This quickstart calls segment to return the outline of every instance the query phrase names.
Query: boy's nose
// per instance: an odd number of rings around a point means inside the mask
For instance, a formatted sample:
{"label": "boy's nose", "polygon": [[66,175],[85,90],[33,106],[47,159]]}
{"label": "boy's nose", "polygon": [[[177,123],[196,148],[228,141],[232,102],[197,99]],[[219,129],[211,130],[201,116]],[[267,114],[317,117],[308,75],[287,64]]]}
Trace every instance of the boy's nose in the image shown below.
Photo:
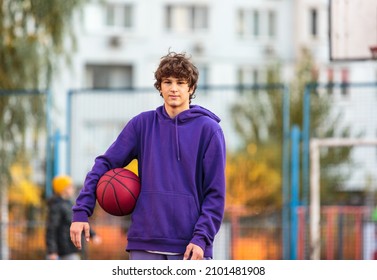
{"label": "boy's nose", "polygon": [[171,88],[172,91],[176,91],[177,89],[177,84],[176,83],[172,83]]}

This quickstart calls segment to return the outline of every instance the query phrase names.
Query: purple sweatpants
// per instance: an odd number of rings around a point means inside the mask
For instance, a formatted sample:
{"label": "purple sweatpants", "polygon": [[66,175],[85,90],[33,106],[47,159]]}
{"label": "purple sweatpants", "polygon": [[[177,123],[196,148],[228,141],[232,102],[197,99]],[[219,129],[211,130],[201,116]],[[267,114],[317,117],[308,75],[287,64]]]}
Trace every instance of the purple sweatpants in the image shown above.
{"label": "purple sweatpants", "polygon": [[130,260],[183,260],[183,254],[177,255],[169,255],[156,253],[152,253],[145,251],[140,251],[134,250],[136,251],[131,251],[129,252],[129,256]]}
{"label": "purple sweatpants", "polygon": [[[132,260],[183,260],[183,254],[175,255],[162,254],[156,253],[152,253],[145,251],[140,251],[136,250],[134,251],[130,251],[129,254],[129,259]],[[211,260],[211,258],[206,258],[203,260]]]}

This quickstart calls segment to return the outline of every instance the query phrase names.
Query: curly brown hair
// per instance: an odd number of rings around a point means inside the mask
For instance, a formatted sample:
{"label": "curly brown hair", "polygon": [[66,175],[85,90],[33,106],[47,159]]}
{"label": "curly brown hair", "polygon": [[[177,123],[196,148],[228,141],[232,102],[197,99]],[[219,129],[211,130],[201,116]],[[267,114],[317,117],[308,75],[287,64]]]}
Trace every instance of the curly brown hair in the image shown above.
{"label": "curly brown hair", "polygon": [[159,65],[154,75],[156,80],[154,86],[159,92],[161,88],[162,79],[172,77],[179,79],[183,79],[187,81],[189,88],[192,89],[192,93],[190,96],[190,100],[195,97],[194,94],[197,87],[199,72],[196,66],[190,61],[190,57],[187,56],[186,53],[178,53],[169,51],[168,54],[162,57]]}

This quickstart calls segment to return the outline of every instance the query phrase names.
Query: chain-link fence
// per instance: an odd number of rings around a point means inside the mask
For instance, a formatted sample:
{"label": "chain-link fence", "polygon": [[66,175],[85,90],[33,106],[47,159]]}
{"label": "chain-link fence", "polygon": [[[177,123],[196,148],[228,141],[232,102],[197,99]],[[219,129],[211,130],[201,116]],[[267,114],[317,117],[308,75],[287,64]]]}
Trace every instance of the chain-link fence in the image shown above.
{"label": "chain-link fence", "polygon": [[[311,177],[306,173],[305,158],[305,119],[300,140],[303,150],[301,177],[297,204],[292,204],[292,182],[296,182],[292,176],[293,158],[291,147],[289,92],[285,85],[254,85],[249,87],[230,86],[201,88],[197,90],[197,96],[192,103],[208,108],[220,117],[226,139],[228,156],[227,173],[227,203],[225,219],[215,241],[215,259],[287,259],[283,252],[294,250],[298,259],[308,259],[310,255],[308,191],[305,186]],[[67,153],[65,157],[68,172],[73,177],[78,191],[96,156],[104,152],[128,121],[139,112],[154,109],[162,104],[162,99],[154,89],[100,89],[72,91],[68,92],[67,128]],[[326,187],[323,197],[326,204],[321,205],[321,259],[373,259],[375,240],[374,222],[370,215],[374,208],[374,181],[360,180],[364,175],[376,161],[376,151],[373,147],[366,152],[356,149],[350,155],[356,154],[357,171],[350,181],[341,177],[328,181],[333,186],[350,186],[356,182],[362,182],[359,189]],[[49,142],[44,138],[41,144],[42,160],[31,161],[33,166],[40,166],[41,170],[33,175],[44,179],[36,182],[42,190],[40,204],[20,203],[16,196],[9,195],[9,219],[1,222],[1,229],[6,229],[9,259],[45,259],[45,177],[52,169],[51,163],[61,160],[57,153],[51,162],[47,159],[47,154],[55,145],[45,145]],[[102,244],[88,243],[83,252],[83,259],[127,259],[129,255],[125,252],[129,217],[114,217],[104,213],[98,205],[91,219],[92,227],[102,239]],[[326,91],[318,94],[332,94],[331,102],[333,117],[336,112],[347,113],[341,120],[342,126],[334,127],[337,132],[351,124],[353,133],[363,132],[371,137],[375,136],[373,121],[376,117],[374,110],[370,108],[370,99],[363,99],[363,93],[354,93],[350,88],[329,91],[325,86]],[[338,161],[340,165],[334,165],[335,156],[343,156],[341,152],[330,155],[333,161],[322,170],[323,174],[332,170],[353,170],[347,161]],[[269,178],[276,176],[279,180],[257,185],[252,176],[262,171],[264,167]],[[367,98],[375,98],[375,88],[363,89]],[[325,126],[317,128],[314,137],[329,128],[330,119]],[[230,179],[239,173],[245,175],[242,180]],[[360,164],[359,159],[368,159],[366,163]],[[274,143],[266,149],[266,143]],[[277,184],[278,188],[274,189],[272,184]],[[356,101],[353,94],[358,94]]]}

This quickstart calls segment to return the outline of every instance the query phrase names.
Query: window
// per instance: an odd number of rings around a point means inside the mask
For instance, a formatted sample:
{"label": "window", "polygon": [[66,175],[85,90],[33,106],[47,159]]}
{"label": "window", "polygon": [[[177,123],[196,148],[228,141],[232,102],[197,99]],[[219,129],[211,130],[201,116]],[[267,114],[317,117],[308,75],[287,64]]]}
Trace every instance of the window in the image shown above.
{"label": "window", "polygon": [[257,69],[253,69],[252,72],[252,84],[258,84],[258,83],[260,80],[260,74],[258,70]]}
{"label": "window", "polygon": [[168,5],[166,8],[166,28],[171,31],[180,32],[194,31],[203,30],[208,30],[208,8],[205,6],[183,5]]}
{"label": "window", "polygon": [[272,38],[276,36],[276,13],[273,11],[269,11],[268,14],[268,35],[271,39]]}
{"label": "window", "polygon": [[350,69],[345,68],[341,69],[341,92],[343,96],[348,96],[349,92],[349,70]]}
{"label": "window", "polygon": [[106,13],[105,17],[106,25],[109,26],[114,27],[118,27],[131,28],[133,19],[132,18],[132,6],[130,5],[118,4],[108,4],[106,8]]}
{"label": "window", "polygon": [[258,83],[261,83],[261,74],[259,69],[254,68],[250,66],[251,67],[242,67],[238,69],[238,74],[237,72],[238,78],[238,83],[241,88],[244,87],[246,88],[240,91],[241,95],[242,94],[249,92],[251,87],[254,86],[258,85]]}
{"label": "window", "polygon": [[236,16],[237,22],[237,34],[241,35],[241,36],[245,34],[246,32],[245,27],[246,29],[245,18],[245,14],[244,10],[238,10],[237,13],[237,18]]}
{"label": "window", "polygon": [[87,65],[86,70],[86,86],[90,88],[117,88],[132,87],[132,66],[104,65]]}
{"label": "window", "polygon": [[198,65],[197,67],[199,72],[199,76],[198,85],[197,85],[199,89],[202,92],[206,93],[206,92],[205,88],[208,87],[209,81],[208,82],[209,71],[207,66],[205,65]]}
{"label": "window", "polygon": [[334,70],[332,68],[328,68],[327,71],[327,81],[328,93],[331,94],[333,93],[334,87]]}
{"label": "window", "polygon": [[237,12],[237,33],[242,37],[263,37],[272,38],[276,37],[277,28],[276,24],[277,24],[276,16],[277,14],[275,10],[262,11],[253,9],[245,10],[240,8]]}
{"label": "window", "polygon": [[259,25],[260,19],[259,12],[257,11],[253,11],[253,35],[255,36],[259,36],[260,34],[260,23]]}
{"label": "window", "polygon": [[313,37],[317,37],[318,35],[318,13],[317,9],[313,8],[311,8],[309,14],[310,12],[310,35]]}
{"label": "window", "polygon": [[207,7],[192,7],[190,8],[191,14],[191,24],[192,30],[208,29],[208,11]]}

